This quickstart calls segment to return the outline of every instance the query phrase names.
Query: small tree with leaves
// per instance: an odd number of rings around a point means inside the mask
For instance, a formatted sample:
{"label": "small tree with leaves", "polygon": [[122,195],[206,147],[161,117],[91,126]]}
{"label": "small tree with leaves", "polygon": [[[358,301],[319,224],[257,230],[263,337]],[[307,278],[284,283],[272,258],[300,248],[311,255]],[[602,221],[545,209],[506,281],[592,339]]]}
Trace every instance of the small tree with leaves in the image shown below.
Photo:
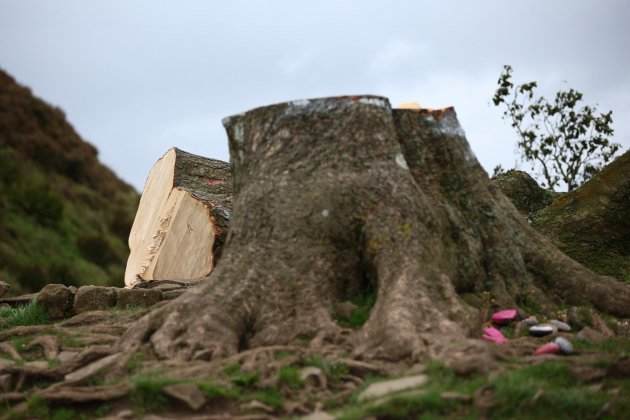
{"label": "small tree with leaves", "polygon": [[587,105],[579,107],[583,94],[573,89],[557,91],[553,101],[549,101],[542,96],[535,96],[535,90],[538,85],[535,81],[515,85],[512,81],[512,67],[506,64],[498,80],[498,87],[493,97],[494,106],[504,106],[503,118],[509,120],[519,135],[518,147],[523,159],[531,163],[532,167],[544,187],[553,189],[563,181],[570,192],[589,179],[611,160],[621,145],[609,141],[614,131],[612,127],[612,110],[605,113],[598,113],[596,107]]}

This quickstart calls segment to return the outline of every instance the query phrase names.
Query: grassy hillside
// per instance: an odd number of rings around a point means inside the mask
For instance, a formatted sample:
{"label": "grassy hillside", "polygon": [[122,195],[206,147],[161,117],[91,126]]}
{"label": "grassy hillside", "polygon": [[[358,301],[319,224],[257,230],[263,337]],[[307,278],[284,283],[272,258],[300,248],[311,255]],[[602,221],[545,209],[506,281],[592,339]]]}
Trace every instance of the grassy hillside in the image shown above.
{"label": "grassy hillside", "polygon": [[14,291],[34,291],[51,282],[73,285],[88,284],[122,285],[124,266],[128,251],[126,242],[139,197],[136,191],[98,161],[96,148],[83,140],[66,120],[63,111],[33,96],[29,89],[20,85],[8,74],[0,70],[0,279],[10,282]]}

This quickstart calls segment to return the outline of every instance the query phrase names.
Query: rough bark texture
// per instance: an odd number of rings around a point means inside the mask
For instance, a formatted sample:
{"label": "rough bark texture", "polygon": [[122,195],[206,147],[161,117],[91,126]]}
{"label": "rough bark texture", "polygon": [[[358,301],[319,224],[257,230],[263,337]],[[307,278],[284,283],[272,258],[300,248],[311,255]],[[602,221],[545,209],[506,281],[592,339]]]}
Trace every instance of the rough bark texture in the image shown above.
{"label": "rough bark texture", "polygon": [[124,350],[148,341],[160,358],[211,358],[251,347],[284,343],[307,337],[313,345],[327,339],[339,337],[340,329],[331,315],[336,304],[373,289],[378,297],[367,322],[350,336],[356,351],[368,357],[399,359],[411,356],[441,356],[473,343],[465,337],[477,335],[478,309],[463,299],[491,292],[498,305],[523,305],[532,301],[544,306],[559,303],[581,304],[590,302],[606,312],[630,316],[630,288],[594,274],[560,252],[533,229],[489,179],[470,150],[453,110],[392,110],[386,98],[363,96],[305,100],[263,107],[224,120],[230,140],[234,185],[234,214],[222,260],[210,277],[186,294],[135,324],[120,341]]}
{"label": "rough bark texture", "polygon": [[561,193],[555,193],[540,187],[536,181],[526,172],[518,170],[510,170],[492,178],[492,182],[510,199],[515,206],[524,216],[529,217],[538,211],[549,205],[555,197],[561,195]]}
{"label": "rough bark texture", "polygon": [[166,279],[200,279],[211,272],[223,246],[229,224],[231,204],[231,175],[229,163],[200,157],[175,148],[168,151],[153,167],[148,177],[129,238],[130,253],[125,274],[125,285],[132,286],[143,281]]}
{"label": "rough bark texture", "polygon": [[536,214],[532,224],[539,230],[551,238],[556,245],[568,255],[595,271],[599,273],[613,276],[621,280],[630,281],[630,152],[626,152],[606,167],[589,181],[577,189],[559,197],[548,207]]}

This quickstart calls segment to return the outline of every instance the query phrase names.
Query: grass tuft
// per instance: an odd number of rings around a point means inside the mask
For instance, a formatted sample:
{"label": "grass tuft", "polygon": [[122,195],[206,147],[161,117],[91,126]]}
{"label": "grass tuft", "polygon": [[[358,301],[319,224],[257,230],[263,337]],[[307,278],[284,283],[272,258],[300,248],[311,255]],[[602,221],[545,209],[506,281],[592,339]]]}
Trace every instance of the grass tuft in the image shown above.
{"label": "grass tuft", "polygon": [[0,322],[0,329],[18,326],[39,325],[48,323],[49,319],[43,308],[33,301],[31,303],[14,308],[4,308],[0,309],[0,318],[3,322]]}

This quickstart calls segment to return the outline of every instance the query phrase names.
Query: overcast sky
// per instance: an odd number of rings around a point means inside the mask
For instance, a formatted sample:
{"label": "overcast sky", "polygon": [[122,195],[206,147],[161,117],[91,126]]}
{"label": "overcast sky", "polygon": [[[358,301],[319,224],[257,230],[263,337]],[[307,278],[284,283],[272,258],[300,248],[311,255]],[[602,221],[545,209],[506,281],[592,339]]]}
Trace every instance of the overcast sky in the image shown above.
{"label": "overcast sky", "polygon": [[413,100],[429,107],[454,105],[474,151],[488,172],[498,163],[507,168],[515,166],[515,135],[490,102],[503,63],[514,66],[516,81],[538,80],[546,93],[570,86],[584,92],[586,101],[614,111],[615,140],[627,150],[630,145],[630,0],[503,1],[321,1],[277,1],[39,0],[0,0],[0,66],[33,90],[36,95],[64,109],[70,122],[83,137],[98,147],[102,161],[140,190],[151,165],[172,145],[205,156],[228,160],[227,140],[220,119],[265,104],[307,97],[370,93],[388,96],[394,105]]}

